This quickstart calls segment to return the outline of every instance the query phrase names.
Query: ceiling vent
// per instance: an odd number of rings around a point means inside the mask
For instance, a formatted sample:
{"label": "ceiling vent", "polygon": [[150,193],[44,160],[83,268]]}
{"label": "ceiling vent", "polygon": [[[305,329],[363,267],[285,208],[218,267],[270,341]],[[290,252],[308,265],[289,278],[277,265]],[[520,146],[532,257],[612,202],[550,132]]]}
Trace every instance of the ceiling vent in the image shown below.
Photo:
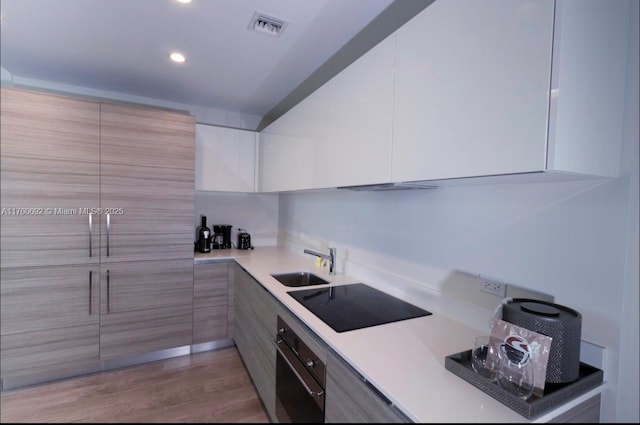
{"label": "ceiling vent", "polygon": [[272,36],[279,37],[286,28],[289,23],[281,19],[272,17],[257,11],[256,11],[253,16],[249,24],[248,29],[264,34]]}

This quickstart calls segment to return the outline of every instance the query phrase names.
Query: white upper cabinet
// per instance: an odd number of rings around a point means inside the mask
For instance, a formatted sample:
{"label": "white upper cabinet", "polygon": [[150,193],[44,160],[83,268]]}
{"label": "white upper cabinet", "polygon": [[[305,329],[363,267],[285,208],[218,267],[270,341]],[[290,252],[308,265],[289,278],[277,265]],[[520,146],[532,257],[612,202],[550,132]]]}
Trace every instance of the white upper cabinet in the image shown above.
{"label": "white upper cabinet", "polygon": [[630,27],[630,19],[639,19],[631,14],[631,1],[581,0],[563,0],[556,3],[556,20],[554,34],[553,66],[549,131],[549,146],[548,169],[579,173],[615,177],[620,174],[623,131],[623,123]]}
{"label": "white upper cabinet", "polygon": [[396,72],[394,100],[393,162],[392,180],[397,181],[423,180],[538,171],[545,169],[554,4],[552,0],[537,1],[492,0],[488,1],[447,0],[435,2],[397,31]]}
{"label": "white upper cabinet", "polygon": [[413,181],[438,180],[437,185],[455,184],[473,177],[489,176],[532,179],[592,176],[617,177],[620,169],[631,0],[610,1],[602,0],[437,0],[284,115],[261,133],[261,191],[278,191]]}
{"label": "white upper cabinet", "polygon": [[261,174],[260,179],[261,191],[283,191],[301,189],[309,189],[386,182],[391,178],[391,145],[393,110],[393,84],[395,35],[392,34],[261,132]]}
{"label": "white upper cabinet", "polygon": [[391,164],[395,35],[392,34],[329,81],[326,85],[329,92],[328,133],[326,147],[318,152],[316,187],[330,187],[388,182],[391,177]]}
{"label": "white upper cabinet", "polygon": [[620,172],[626,58],[628,46],[630,5],[629,1],[579,0],[498,0],[485,1],[447,0],[435,2],[397,31],[392,177],[394,181],[426,180],[538,172],[557,172],[614,177]]}
{"label": "white upper cabinet", "polygon": [[195,177],[195,189],[206,191],[246,192],[256,192],[256,168],[257,132],[200,124],[196,124],[196,154]]}
{"label": "white upper cabinet", "polygon": [[260,135],[260,192],[274,192],[315,188],[316,161],[320,157],[315,153],[326,145],[327,133],[328,94],[326,86],[322,86],[262,131]]}

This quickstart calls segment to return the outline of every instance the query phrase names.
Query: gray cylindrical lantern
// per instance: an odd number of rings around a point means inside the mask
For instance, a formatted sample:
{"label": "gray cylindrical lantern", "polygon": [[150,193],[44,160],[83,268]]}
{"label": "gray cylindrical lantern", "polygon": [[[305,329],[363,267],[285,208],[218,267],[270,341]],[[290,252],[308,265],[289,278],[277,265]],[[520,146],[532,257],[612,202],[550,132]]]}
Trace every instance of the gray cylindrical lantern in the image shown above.
{"label": "gray cylindrical lantern", "polygon": [[574,310],[564,306],[548,302],[531,299],[516,298],[503,306],[502,319],[516,325],[547,336],[552,338],[547,367],[545,381],[549,383],[568,383],[577,380],[579,376],[580,360],[581,328],[581,314]]}

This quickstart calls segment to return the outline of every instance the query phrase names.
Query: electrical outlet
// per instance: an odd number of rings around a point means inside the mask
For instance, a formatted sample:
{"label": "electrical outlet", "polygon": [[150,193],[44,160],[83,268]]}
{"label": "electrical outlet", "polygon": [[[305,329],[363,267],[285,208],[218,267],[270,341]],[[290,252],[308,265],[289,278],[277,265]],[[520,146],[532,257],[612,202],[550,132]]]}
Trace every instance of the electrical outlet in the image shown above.
{"label": "electrical outlet", "polygon": [[503,280],[498,278],[480,274],[479,277],[479,287],[480,291],[494,295],[498,297],[504,298],[506,295],[506,282]]}

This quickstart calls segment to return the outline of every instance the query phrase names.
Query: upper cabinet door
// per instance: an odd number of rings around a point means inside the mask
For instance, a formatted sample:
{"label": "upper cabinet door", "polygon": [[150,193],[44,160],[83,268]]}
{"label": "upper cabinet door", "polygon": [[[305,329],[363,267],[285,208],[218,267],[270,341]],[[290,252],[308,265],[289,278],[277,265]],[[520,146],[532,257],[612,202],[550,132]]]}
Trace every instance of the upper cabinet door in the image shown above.
{"label": "upper cabinet door", "polygon": [[316,187],[329,187],[389,182],[391,175],[394,61],[395,47],[395,34],[392,34],[342,71],[325,85],[329,92],[328,133],[326,148],[318,151],[316,178]]}
{"label": "upper cabinet door", "polygon": [[318,152],[326,147],[327,133],[328,101],[328,92],[326,84],[314,92],[265,129],[260,136],[260,192],[271,192],[316,188],[316,171],[319,158]]}
{"label": "upper cabinet door", "polygon": [[558,0],[556,4],[551,94],[551,109],[549,127],[549,140],[548,169],[611,177],[617,177],[620,173],[624,129],[625,97],[629,90],[627,86],[627,64],[629,60],[631,1],[606,1]]}
{"label": "upper cabinet door", "polygon": [[173,112],[155,109],[111,104],[101,104],[101,162],[111,164],[175,168],[193,170],[194,166],[195,138],[195,119],[191,116]]}
{"label": "upper cabinet door", "polygon": [[260,184],[261,191],[279,191],[321,188],[387,182],[391,177],[391,148],[393,109],[393,87],[395,36],[392,34],[298,104],[261,133]]}
{"label": "upper cabinet door", "polygon": [[102,129],[101,158],[101,183],[100,187],[102,215],[101,242],[101,262],[192,258],[193,252],[194,165],[195,159],[195,121],[193,117],[165,111],[118,105],[103,104],[101,109]]}
{"label": "upper cabinet door", "polygon": [[479,2],[464,0],[436,1],[397,31],[395,90],[394,94],[392,176],[394,181],[424,180],[539,171],[545,170],[554,8],[553,0],[499,0]]}
{"label": "upper cabinet door", "polygon": [[196,190],[237,192],[255,192],[256,144],[256,133],[252,131],[241,130],[208,125],[196,124],[196,149],[195,186]]}
{"label": "upper cabinet door", "polygon": [[[1,222],[2,234],[0,255],[2,267],[33,266],[98,263],[100,254],[99,247],[100,216],[90,212],[99,207],[100,161],[100,116],[98,103],[49,94],[2,87],[0,147],[1,151],[1,164],[0,191],[2,211]],[[36,254],[47,251],[47,255]]]}
{"label": "upper cabinet door", "polygon": [[103,164],[101,180],[102,229],[101,236],[101,263],[109,262],[166,259],[193,258],[194,245],[193,238],[194,190],[193,170]]}

